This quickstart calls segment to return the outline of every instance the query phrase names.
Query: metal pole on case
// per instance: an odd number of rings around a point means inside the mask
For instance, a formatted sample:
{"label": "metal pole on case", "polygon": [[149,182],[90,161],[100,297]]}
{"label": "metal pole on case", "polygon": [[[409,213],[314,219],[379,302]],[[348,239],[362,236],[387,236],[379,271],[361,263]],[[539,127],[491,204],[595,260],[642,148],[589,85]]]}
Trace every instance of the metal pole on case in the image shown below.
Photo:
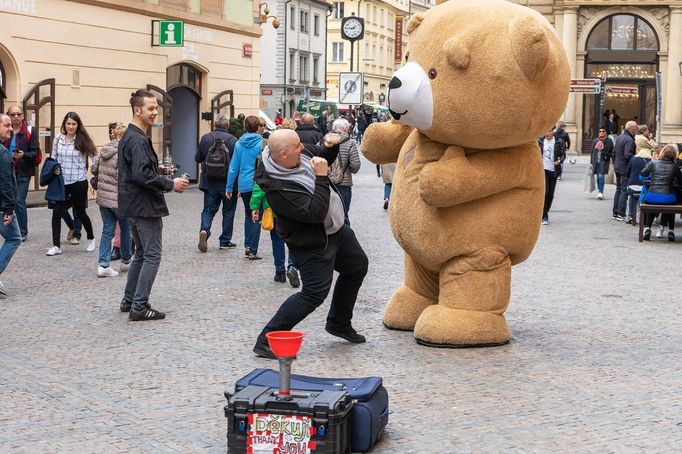
{"label": "metal pole on case", "polygon": [[291,366],[301,346],[304,335],[304,333],[295,331],[274,331],[266,334],[270,348],[278,359],[280,368],[280,385],[278,395],[280,400],[291,400],[291,391],[290,387],[291,381]]}

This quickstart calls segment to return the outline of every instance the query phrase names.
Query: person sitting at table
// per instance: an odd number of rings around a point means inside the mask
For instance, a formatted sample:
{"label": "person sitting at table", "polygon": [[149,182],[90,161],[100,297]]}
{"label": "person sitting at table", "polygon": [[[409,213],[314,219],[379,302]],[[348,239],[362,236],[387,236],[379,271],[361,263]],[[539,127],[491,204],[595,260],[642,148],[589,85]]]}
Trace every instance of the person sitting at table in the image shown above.
{"label": "person sitting at table", "polygon": [[[675,162],[678,156],[678,153],[674,145],[669,144],[662,149],[658,160],[653,160],[647,164],[645,168],[640,172],[643,177],[651,176],[651,181],[649,190],[644,197],[644,202],[651,204],[673,204],[677,202],[677,197],[675,188],[672,184],[682,185],[682,172]],[[674,214],[666,214],[661,215],[661,225],[669,224],[668,240],[674,243],[675,239],[674,229],[675,223]],[[647,213],[645,221],[644,240],[649,241],[651,236],[651,228],[653,219],[658,215],[654,213]]]}

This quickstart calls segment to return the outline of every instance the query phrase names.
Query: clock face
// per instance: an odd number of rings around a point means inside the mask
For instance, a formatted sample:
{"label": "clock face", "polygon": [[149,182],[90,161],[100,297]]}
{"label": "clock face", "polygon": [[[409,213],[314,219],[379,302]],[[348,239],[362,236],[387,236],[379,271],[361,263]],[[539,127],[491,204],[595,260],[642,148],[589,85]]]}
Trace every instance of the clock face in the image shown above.
{"label": "clock face", "polygon": [[359,37],[362,33],[363,28],[362,24],[359,20],[351,18],[346,21],[343,26],[343,31],[345,35],[349,38],[355,38]]}

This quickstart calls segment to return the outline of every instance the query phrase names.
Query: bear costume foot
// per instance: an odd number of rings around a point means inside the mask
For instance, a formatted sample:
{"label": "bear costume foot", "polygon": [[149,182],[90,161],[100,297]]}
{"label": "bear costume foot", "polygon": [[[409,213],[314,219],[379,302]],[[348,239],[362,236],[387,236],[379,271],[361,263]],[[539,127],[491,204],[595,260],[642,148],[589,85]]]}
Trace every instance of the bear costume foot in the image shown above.
{"label": "bear costume foot", "polygon": [[384,326],[390,329],[410,331],[414,330],[415,324],[424,310],[430,306],[437,304],[437,301],[428,298],[417,293],[413,290],[403,284],[391,297],[384,312],[383,321]]}
{"label": "bear costume foot", "polygon": [[482,312],[448,308],[441,305],[433,305],[425,309],[419,317],[414,329],[414,334],[418,343],[429,346],[453,348],[464,347],[475,347],[504,345],[510,341],[511,335],[506,321],[503,315],[493,312]]}

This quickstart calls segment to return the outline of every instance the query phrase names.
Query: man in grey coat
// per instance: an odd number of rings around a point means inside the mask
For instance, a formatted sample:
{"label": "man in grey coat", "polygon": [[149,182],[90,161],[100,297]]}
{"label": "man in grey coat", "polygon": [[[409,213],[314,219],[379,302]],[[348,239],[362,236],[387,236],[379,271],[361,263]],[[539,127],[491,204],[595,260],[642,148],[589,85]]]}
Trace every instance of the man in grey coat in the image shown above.
{"label": "man in grey coat", "polygon": [[630,159],[636,154],[636,146],[634,137],[637,133],[638,125],[635,121],[627,121],[624,132],[620,135],[616,141],[614,149],[614,168],[616,175],[616,192],[614,197],[612,220],[625,221],[627,197],[627,173]]}

